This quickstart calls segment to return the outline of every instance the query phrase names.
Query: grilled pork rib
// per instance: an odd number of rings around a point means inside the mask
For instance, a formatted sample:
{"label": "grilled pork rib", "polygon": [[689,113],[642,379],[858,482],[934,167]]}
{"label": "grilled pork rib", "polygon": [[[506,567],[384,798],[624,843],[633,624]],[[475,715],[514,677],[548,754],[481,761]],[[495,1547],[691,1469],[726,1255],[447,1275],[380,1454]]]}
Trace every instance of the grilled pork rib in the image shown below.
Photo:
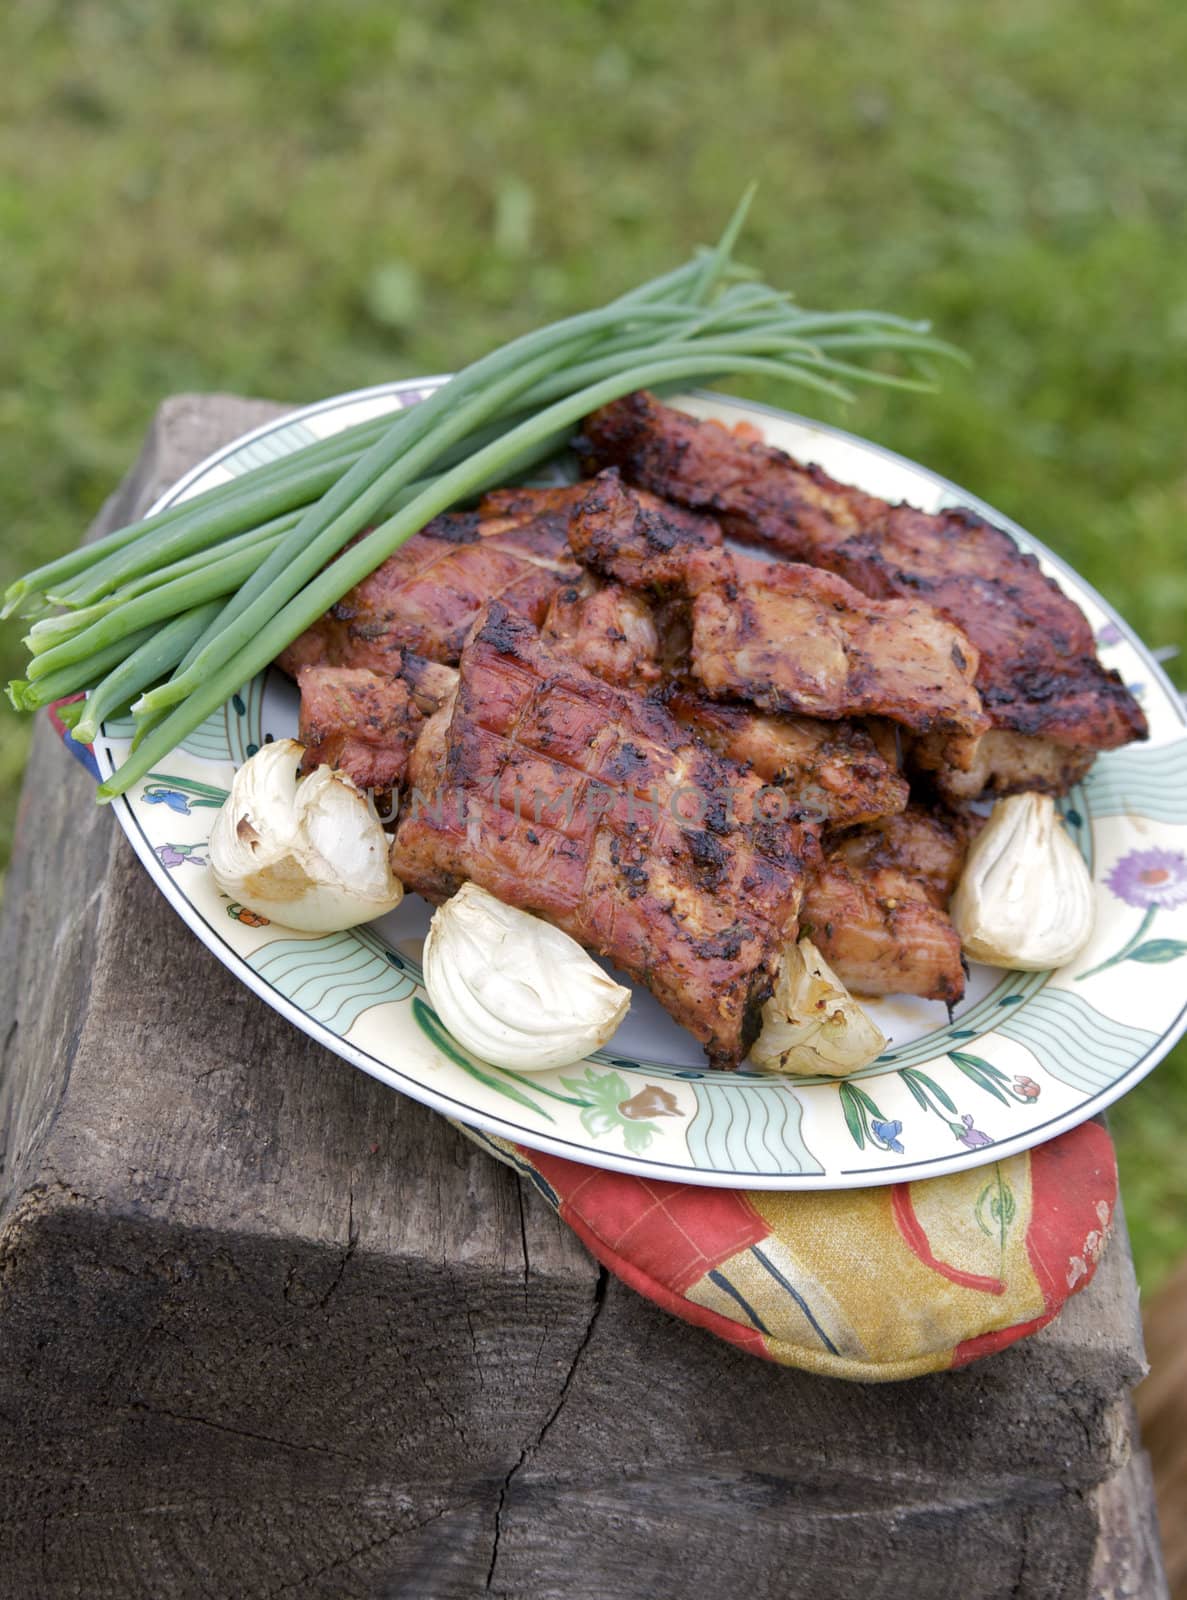
{"label": "grilled pork rib", "polygon": [[405,775],[408,755],[421,730],[423,718],[405,682],[360,668],[315,666],[303,668],[297,677],[301,695],[298,738],[306,748],[301,770],[309,773],[324,763],[346,772],[360,787],[384,790],[398,787]]}
{"label": "grilled pork rib", "polygon": [[807,714],[826,719],[865,715],[882,716],[918,733],[938,732],[977,736],[988,725],[973,683],[977,656],[962,635],[927,606],[908,602],[868,600],[843,580],[803,564],[764,564],[721,550],[696,552],[689,561],[685,578],[693,601],[692,671],[711,697],[745,699],[772,713]]}
{"label": "grilled pork rib", "polygon": [[720,526],[710,517],[695,516],[638,488],[626,488],[616,468],[604,471],[584,486],[585,494],[573,505],[568,526],[568,539],[574,553],[584,566],[624,585],[661,594],[683,594],[689,557],[696,551],[720,549],[725,544]]}
{"label": "grilled pork rib", "polygon": [[963,995],[965,983],[960,940],[945,911],[963,867],[970,831],[965,820],[911,806],[904,813],[832,834],[826,842],[823,864],[809,881],[800,924],[848,988],[858,995],[910,994],[954,1005]]}
{"label": "grilled pork rib", "polygon": [[533,517],[559,515],[567,518],[573,506],[584,496],[584,483],[547,486],[514,486],[498,488],[489,491],[481,498],[477,514],[484,519],[527,515]]}
{"label": "grilled pork rib", "polygon": [[687,647],[664,660],[678,625],[671,617],[672,601],[653,608],[642,594],[615,583],[602,584],[588,573],[580,585],[557,590],[542,628],[542,637],[553,651],[567,655],[606,682],[658,693],[677,721],[711,749],[749,767],[766,782],[782,785],[799,809],[836,824],[860,821],[903,809],[908,799],[908,784],[879,752],[867,731],[849,722],[770,716],[748,707],[712,701],[687,679]]}
{"label": "grilled pork rib", "polygon": [[474,513],[448,514],[435,519],[351,591],[279,656],[278,665],[294,676],[306,665],[357,666],[390,675],[397,672],[403,647],[440,662],[457,662],[466,635],[484,603],[499,597],[509,608],[539,622],[557,586],[576,581],[581,575],[567,548],[567,511],[545,509],[488,517]]}
{"label": "grilled pork rib", "polygon": [[952,762],[952,741],[935,734],[913,742],[909,764],[916,775],[925,773],[946,805],[958,807],[966,802],[1028,792],[1063,795],[1086,775],[1098,753],[1093,749],[993,728],[974,744],[971,754],[958,766]]}
{"label": "grilled pork rib", "polygon": [[757,805],[763,785],[757,775],[689,740],[661,704],[604,682],[544,644],[531,623],[492,603],[462,655],[456,701],[429,718],[409,764],[410,785],[393,845],[393,869],[407,887],[439,902],[470,879],[508,903],[546,918],[647,986],[671,1014],[700,1040],[714,1066],[735,1067],[755,1040],[783,946],[794,937],[806,874],[820,857],[814,830],[793,817],[768,819]]}
{"label": "grilled pork rib", "polygon": [[909,798],[908,784],[881,754],[865,729],[847,721],[826,722],[814,719],[768,716],[747,707],[713,701],[689,688],[679,687],[663,696],[669,711],[711,749],[749,766],[765,782],[784,786],[800,806],[838,825],[869,820],[903,810]]}
{"label": "grilled pork rib", "polygon": [[692,599],[691,672],[712,698],[748,700],[764,711],[833,719],[864,714],[885,716],[921,734],[935,730],[975,738],[989,726],[973,681],[977,655],[961,633],[927,606],[909,601],[872,601],[841,579],[804,564],[760,562],[722,548],[720,531],[710,519],[688,515],[626,487],[612,468],[595,479],[570,519],[569,539],[580,560],[620,583],[665,594],[680,593]]}
{"label": "grilled pork rib", "polygon": [[1091,628],[1079,609],[1004,532],[965,508],[929,514],[840,485],[816,466],[805,467],[785,454],[663,406],[648,394],[639,393],[613,403],[587,419],[580,448],[589,469],[617,466],[631,483],[717,517],[728,535],[834,572],[872,598],[924,601],[962,630],[980,654],[976,683],[995,728],[1087,750],[1109,749],[1146,736],[1145,716],[1116,673],[1105,670],[1097,658]]}
{"label": "grilled pork rib", "polygon": [[602,583],[587,573],[579,583],[556,590],[541,628],[541,636],[553,651],[567,656],[608,683],[647,690],[662,681],[661,640],[652,608],[644,596],[620,585]]}

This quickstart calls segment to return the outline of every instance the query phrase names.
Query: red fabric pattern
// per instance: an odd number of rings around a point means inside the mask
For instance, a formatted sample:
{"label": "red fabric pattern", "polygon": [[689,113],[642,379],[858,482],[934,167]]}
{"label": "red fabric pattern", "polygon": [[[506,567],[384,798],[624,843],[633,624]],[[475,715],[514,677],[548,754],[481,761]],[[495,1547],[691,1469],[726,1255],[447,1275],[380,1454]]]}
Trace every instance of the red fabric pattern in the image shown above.
{"label": "red fabric pattern", "polygon": [[685,1298],[641,1268],[637,1261],[617,1254],[576,1214],[567,1215],[563,1209],[561,1214],[597,1260],[631,1288],[672,1315],[712,1333],[751,1354],[771,1361],[772,1356],[763,1337],[759,1332]]}
{"label": "red fabric pattern", "polygon": [[[642,1273],[680,1295],[718,1265],[767,1236],[769,1228],[752,1208],[744,1191],[707,1188],[628,1176],[592,1168],[541,1152],[522,1149],[521,1153],[546,1179],[561,1197],[560,1216],[575,1228],[579,1221],[614,1254],[628,1258]],[[696,1309],[682,1302],[682,1316]]]}
{"label": "red fabric pattern", "polygon": [[953,1369],[964,1366],[984,1356],[997,1353],[1038,1331],[1053,1320],[1057,1312],[1051,1311],[1033,1320],[983,1334],[961,1342],[954,1350],[951,1365]]}
{"label": "red fabric pattern", "polygon": [[[1031,1153],[1032,1217],[1027,1237],[1028,1253],[1048,1311],[1059,1310],[1073,1288],[1081,1288],[1092,1278],[1118,1195],[1116,1160],[1111,1138],[1103,1125],[1089,1121],[1057,1139],[1036,1147]],[[1096,1222],[1085,1232],[1086,1214]]]}

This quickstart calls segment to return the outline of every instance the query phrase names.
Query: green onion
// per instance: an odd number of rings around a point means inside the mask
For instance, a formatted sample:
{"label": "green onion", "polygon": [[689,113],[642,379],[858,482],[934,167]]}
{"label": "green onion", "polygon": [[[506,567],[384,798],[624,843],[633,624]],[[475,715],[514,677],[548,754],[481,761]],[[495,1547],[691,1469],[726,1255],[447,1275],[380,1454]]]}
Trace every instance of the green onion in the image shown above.
{"label": "green onion", "polygon": [[[77,610],[37,620],[24,641],[33,654],[40,654],[62,640],[80,634],[92,623],[131,600],[178,579],[200,574],[208,568],[213,558],[204,550],[133,579],[104,599]],[[260,559],[275,545],[281,535],[295,524],[299,513],[291,512],[286,515],[220,544],[217,554],[219,561],[257,551]]]}
{"label": "green onion", "polygon": [[343,454],[296,472],[291,479],[262,485],[233,504],[211,513],[195,511],[162,531],[150,541],[138,541],[89,573],[90,583],[76,585],[70,590],[69,604],[86,604],[111,591],[129,578],[151,570],[157,562],[169,562],[206,549],[257,524],[310,504],[340,479],[350,457]]}
{"label": "green onion", "polygon": [[76,737],[83,743],[92,743],[98,737],[102,721],[131,703],[139,692],[173,669],[219,609],[217,601],[211,601],[177,617],[165,627],[154,631],[148,639],[128,655],[103,680],[90,690],[85,705],[85,713],[75,724]]}
{"label": "green onion", "polygon": [[[183,610],[232,593],[259,567],[259,555],[250,549],[209,562],[199,574],[176,579],[124,603],[118,610],[100,618],[75,636],[64,640],[33,658],[28,668],[29,680],[39,680],[61,669],[79,664],[150,624],[159,623]],[[283,534],[269,543],[274,550],[283,539]]]}
{"label": "green onion", "polygon": [[17,680],[9,683],[7,690],[10,701],[17,710],[32,711],[50,705],[56,700],[94,686],[108,670],[118,665],[133,651],[151,638],[157,630],[150,626],[120,641],[81,664],[62,669],[35,682]]}
{"label": "green onion", "polygon": [[63,702],[58,709],[58,718],[66,728],[72,731],[85,713],[87,703],[84,699]]}

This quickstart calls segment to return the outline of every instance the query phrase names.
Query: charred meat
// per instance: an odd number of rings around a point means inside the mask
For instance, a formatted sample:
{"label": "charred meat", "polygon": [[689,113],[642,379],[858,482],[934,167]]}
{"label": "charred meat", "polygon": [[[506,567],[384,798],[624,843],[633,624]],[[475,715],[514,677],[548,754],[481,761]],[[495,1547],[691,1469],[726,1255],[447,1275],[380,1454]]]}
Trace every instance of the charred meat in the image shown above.
{"label": "charred meat", "polygon": [[749,767],[766,782],[784,786],[804,811],[816,813],[834,825],[854,823],[901,811],[907,804],[910,789],[893,764],[885,759],[866,730],[848,721],[826,722],[809,718],[773,717],[746,707],[712,700],[690,688],[680,687],[664,695],[665,703],[675,718],[711,748]]}
{"label": "charred meat", "polygon": [[805,467],[784,453],[703,423],[639,393],[613,403],[587,420],[581,450],[590,469],[617,466],[628,480],[696,511],[714,513],[729,536],[832,571],[872,598],[927,603],[962,631],[978,652],[977,686],[995,727],[1091,750],[1109,749],[1146,735],[1145,716],[1116,673],[1105,670],[1097,659],[1091,628],[1079,609],[1004,532],[966,508],[927,513],[839,484],[816,466]]}
{"label": "charred meat", "polygon": [[753,1042],[784,944],[794,938],[806,874],[819,858],[815,831],[792,817],[767,817],[760,803],[761,779],[689,739],[656,701],[609,685],[543,643],[533,625],[497,602],[490,606],[462,656],[456,702],[430,718],[409,766],[410,784],[393,847],[393,868],[407,886],[438,902],[470,879],[509,904],[547,918],[639,981],[702,1042],[713,1065],[734,1068]]}
{"label": "charred meat", "polygon": [[[550,647],[573,658],[605,681],[652,692],[658,683],[664,703],[683,726],[715,751],[749,767],[766,782],[785,786],[798,809],[835,823],[859,821],[904,808],[909,789],[893,761],[882,758],[867,732],[849,722],[771,716],[749,706],[713,701],[688,677],[693,635],[688,606],[674,597],[653,604],[639,591],[587,575],[579,586],[558,590],[541,631]],[[630,508],[635,497],[616,483],[595,485],[593,497],[604,502],[607,492]],[[629,553],[633,543],[629,536],[619,548]],[[579,509],[591,521],[588,500]],[[607,557],[613,565],[614,549],[606,546]]]}
{"label": "charred meat", "polygon": [[899,993],[955,1004],[963,996],[965,979],[960,940],[945,911],[962,870],[971,826],[963,819],[910,806],[904,813],[832,834],[826,842],[824,863],[808,884],[801,925],[848,988],[859,995],[878,996]]}
{"label": "charred meat", "polygon": [[360,787],[387,791],[400,785],[405,775],[409,753],[421,730],[423,718],[405,682],[360,668],[316,666],[303,668],[298,677],[301,698],[298,739],[306,748],[301,770],[309,772],[324,764],[344,770]]}
{"label": "charred meat", "polygon": [[345,596],[283,653],[277,663],[294,677],[306,665],[356,666],[390,675],[398,671],[400,650],[406,648],[435,661],[457,662],[467,633],[485,602],[500,598],[510,609],[539,623],[557,586],[576,581],[580,575],[567,547],[567,510],[546,510],[487,517],[468,512],[437,517]]}
{"label": "charred meat", "polygon": [[553,596],[541,630],[543,640],[553,651],[567,656],[608,683],[645,689],[655,686],[662,678],[660,635],[651,605],[643,595],[617,584],[604,584],[587,573],[578,584],[561,587]]}
{"label": "charred meat", "polygon": [[710,517],[695,516],[642,490],[626,488],[617,471],[611,468],[589,483],[569,516],[568,537],[573,552],[586,567],[628,587],[663,593],[683,593],[688,560],[693,551],[719,549],[724,543],[720,526]]}
{"label": "charred meat", "polygon": [[952,763],[952,740],[929,735],[912,743],[908,763],[914,774],[923,775],[933,784],[940,798],[952,807],[966,802],[1028,792],[1063,795],[1086,775],[1098,753],[1093,749],[993,728],[975,743],[966,762]]}
{"label": "charred meat", "polygon": [[691,671],[709,697],[750,701],[765,712],[831,718],[881,714],[921,734],[935,730],[975,738],[989,725],[972,682],[977,656],[961,633],[925,605],[900,601],[871,601],[843,580],[805,564],[764,563],[722,548],[719,531],[709,519],[692,517],[625,486],[612,470],[596,478],[570,518],[570,543],[584,564],[622,584],[647,591],[683,595],[691,600]]}
{"label": "charred meat", "polygon": [[573,484],[545,486],[513,486],[493,489],[483,496],[478,507],[478,516],[483,519],[526,515],[534,517],[553,515],[567,517],[574,506],[583,498],[586,486],[583,481]]}
{"label": "charred meat", "polygon": [[988,725],[973,683],[977,656],[962,635],[927,606],[910,602],[869,600],[840,578],[806,565],[761,563],[723,551],[700,551],[690,558],[685,579],[693,599],[692,672],[710,696],[748,700],[766,711],[831,719],[867,715],[884,717],[915,731],[979,735]]}

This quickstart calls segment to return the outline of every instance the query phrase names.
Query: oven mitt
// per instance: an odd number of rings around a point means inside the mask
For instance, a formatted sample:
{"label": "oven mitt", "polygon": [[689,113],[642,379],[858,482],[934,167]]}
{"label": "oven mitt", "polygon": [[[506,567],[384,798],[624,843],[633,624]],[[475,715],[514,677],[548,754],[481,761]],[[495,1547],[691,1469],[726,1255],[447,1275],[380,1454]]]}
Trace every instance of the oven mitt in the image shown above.
{"label": "oven mitt", "polygon": [[530,1181],[601,1263],[626,1284],[670,1312],[759,1357],[827,1376],[863,1381],[891,1381],[964,1365],[1034,1333],[1053,1319],[1067,1300],[1091,1280],[1107,1239],[1117,1198],[1117,1170],[1111,1138],[1102,1123],[1088,1122],[1028,1152],[959,1173],[893,1186],[814,1192],[755,1191],[699,1187],[598,1169],[459,1126],[461,1131]]}

